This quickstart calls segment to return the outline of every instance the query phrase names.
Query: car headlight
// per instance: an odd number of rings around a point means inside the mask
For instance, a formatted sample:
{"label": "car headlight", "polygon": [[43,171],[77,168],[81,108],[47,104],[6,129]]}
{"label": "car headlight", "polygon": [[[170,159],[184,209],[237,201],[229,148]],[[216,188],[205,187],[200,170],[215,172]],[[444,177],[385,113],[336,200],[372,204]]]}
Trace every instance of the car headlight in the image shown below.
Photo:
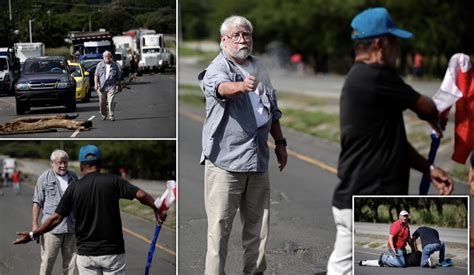
{"label": "car headlight", "polygon": [[159,60],[158,63],[160,65],[162,65],[163,61],[164,60]]}
{"label": "car headlight", "polygon": [[83,84],[83,80],[76,80],[76,88],[81,88],[82,84]]}
{"label": "car headlight", "polygon": [[30,87],[28,83],[19,83],[17,84],[16,85],[16,89],[19,90],[29,90]]}
{"label": "car headlight", "polygon": [[58,82],[57,84],[57,88],[63,89],[65,88],[69,88],[70,86],[69,82]]}

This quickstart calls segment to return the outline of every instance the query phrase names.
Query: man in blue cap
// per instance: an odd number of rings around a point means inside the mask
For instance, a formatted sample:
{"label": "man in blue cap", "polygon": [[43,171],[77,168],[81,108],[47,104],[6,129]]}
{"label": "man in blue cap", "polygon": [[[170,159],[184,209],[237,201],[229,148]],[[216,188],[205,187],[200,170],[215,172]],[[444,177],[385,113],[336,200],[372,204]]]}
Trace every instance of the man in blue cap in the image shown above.
{"label": "man in blue cap", "polygon": [[450,194],[454,188],[452,182],[443,170],[431,164],[419,154],[407,140],[403,118],[403,111],[408,108],[416,113],[419,118],[428,122],[441,135],[438,124],[438,112],[434,103],[431,99],[418,93],[405,83],[396,71],[396,63],[399,53],[398,38],[407,39],[412,37],[411,33],[396,27],[386,8],[370,8],[358,14],[351,23],[355,55],[355,62],[345,80],[340,99],[341,150],[338,166],[338,176],[340,180],[333,197],[333,213],[337,229],[335,246],[328,262],[328,274],[350,274],[352,267],[352,196],[369,194],[386,195],[408,195],[409,173],[411,167],[431,177],[434,186],[438,189],[440,194]]}
{"label": "man in blue cap", "polygon": [[102,162],[101,151],[94,145],[86,145],[80,148],[79,157],[80,167],[84,175],[81,179],[67,189],[54,213],[37,229],[30,232],[17,232],[18,238],[13,244],[26,243],[51,230],[70,214],[74,213],[76,220],[75,228],[77,243],[77,265],[80,274],[101,274],[105,271],[115,274],[126,274],[125,252],[119,204],[119,198],[132,199],[136,198],[143,204],[148,206],[154,210],[157,222],[162,223],[165,217],[154,204],[154,199],[149,194],[116,175],[100,173]]}

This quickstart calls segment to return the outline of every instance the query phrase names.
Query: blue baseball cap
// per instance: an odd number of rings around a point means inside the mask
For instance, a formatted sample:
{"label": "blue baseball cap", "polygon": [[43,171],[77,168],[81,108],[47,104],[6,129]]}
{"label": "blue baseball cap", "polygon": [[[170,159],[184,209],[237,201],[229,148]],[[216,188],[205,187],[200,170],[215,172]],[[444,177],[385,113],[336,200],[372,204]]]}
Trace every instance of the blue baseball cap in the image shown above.
{"label": "blue baseball cap", "polygon": [[98,147],[94,145],[85,145],[80,148],[79,157],[79,161],[81,162],[85,162],[89,161],[98,160],[101,158],[101,153]]}
{"label": "blue baseball cap", "polygon": [[378,8],[370,8],[362,12],[355,16],[351,23],[351,27],[353,28],[352,39],[354,40],[363,39],[381,36],[389,34],[405,39],[411,38],[414,35],[410,32],[397,28],[393,22],[388,12],[385,8],[380,7]]}

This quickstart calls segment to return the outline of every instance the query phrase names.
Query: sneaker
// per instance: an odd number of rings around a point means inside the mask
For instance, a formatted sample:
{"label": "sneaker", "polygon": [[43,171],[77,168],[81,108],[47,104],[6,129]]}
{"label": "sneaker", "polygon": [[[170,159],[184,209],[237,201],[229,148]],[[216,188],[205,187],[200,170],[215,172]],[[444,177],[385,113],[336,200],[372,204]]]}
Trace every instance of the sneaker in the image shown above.
{"label": "sneaker", "polygon": [[429,257],[427,261],[428,262],[428,266],[431,268],[435,268],[435,264],[434,263],[431,259],[431,257]]}
{"label": "sneaker", "polygon": [[359,266],[362,266],[362,261],[359,261]]}
{"label": "sneaker", "polygon": [[106,120],[106,116],[102,115],[101,118],[102,116],[102,120]]}
{"label": "sneaker", "polygon": [[379,261],[378,262],[379,266],[383,267],[384,265],[383,260],[382,262],[382,258],[384,254],[385,253],[381,253],[379,257]]}
{"label": "sneaker", "polygon": [[110,122],[111,121],[114,121],[115,120],[114,117],[109,117]]}

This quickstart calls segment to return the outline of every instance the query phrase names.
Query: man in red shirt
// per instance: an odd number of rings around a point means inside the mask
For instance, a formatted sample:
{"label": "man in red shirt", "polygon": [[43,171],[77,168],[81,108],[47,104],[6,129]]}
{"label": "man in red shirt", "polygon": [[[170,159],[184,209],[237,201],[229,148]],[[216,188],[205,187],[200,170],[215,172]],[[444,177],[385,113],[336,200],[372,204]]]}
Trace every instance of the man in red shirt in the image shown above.
{"label": "man in red shirt", "polygon": [[382,266],[405,267],[406,263],[405,262],[404,255],[407,253],[405,248],[407,243],[410,245],[412,252],[416,251],[415,247],[412,240],[410,236],[410,231],[408,223],[409,221],[409,216],[408,211],[402,210],[399,215],[399,219],[391,224],[390,229],[390,233],[388,243],[388,254],[381,254],[380,259]]}

